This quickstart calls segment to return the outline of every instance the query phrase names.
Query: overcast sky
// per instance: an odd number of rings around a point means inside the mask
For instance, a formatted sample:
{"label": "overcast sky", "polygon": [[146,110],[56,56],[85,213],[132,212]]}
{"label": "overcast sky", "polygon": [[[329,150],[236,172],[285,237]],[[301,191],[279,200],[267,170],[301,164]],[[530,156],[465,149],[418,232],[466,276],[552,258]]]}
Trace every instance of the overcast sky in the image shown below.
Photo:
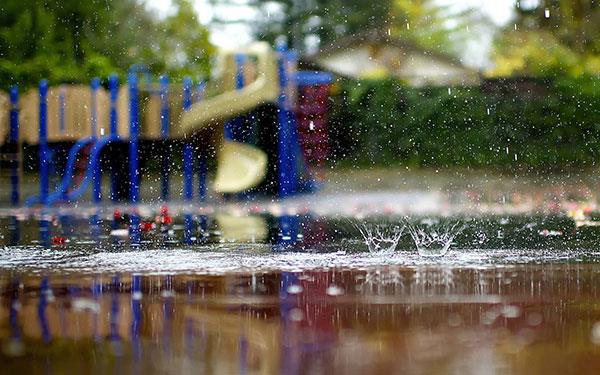
{"label": "overcast sky", "polygon": [[[503,25],[511,21],[512,14],[515,0],[436,0],[439,4],[448,6],[453,10],[458,11],[469,8],[474,8],[479,10],[497,25]],[[213,7],[204,0],[193,0],[201,23],[208,24],[212,17],[216,15],[222,18],[233,20],[243,19],[250,21],[259,16],[252,8],[244,5],[245,0],[228,1],[239,4],[234,6],[220,5]],[[234,23],[211,28],[211,40],[216,46],[228,48],[235,48],[249,43],[252,39],[251,31],[248,24]],[[473,40],[464,49],[464,62],[471,66],[485,67],[489,65],[488,51],[491,45],[492,36],[480,31],[474,32]],[[171,0],[147,0],[148,5],[163,14],[167,14],[171,9]],[[521,2],[537,2],[537,0],[521,0]]]}

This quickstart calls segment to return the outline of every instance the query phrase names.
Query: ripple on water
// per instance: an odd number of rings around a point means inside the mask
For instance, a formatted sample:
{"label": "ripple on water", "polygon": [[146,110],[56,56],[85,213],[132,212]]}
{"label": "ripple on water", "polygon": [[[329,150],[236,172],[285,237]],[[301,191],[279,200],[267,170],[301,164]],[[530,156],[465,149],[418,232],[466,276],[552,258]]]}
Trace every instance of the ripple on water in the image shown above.
{"label": "ripple on water", "polygon": [[392,253],[359,253],[347,251],[341,247],[332,246],[330,252],[270,252],[231,245],[218,247],[210,246],[198,249],[160,249],[114,252],[100,252],[64,250],[48,250],[32,247],[20,247],[0,249],[0,268],[46,272],[50,271],[65,272],[71,271],[98,272],[173,273],[220,274],[231,272],[276,271],[292,272],[311,269],[344,268],[367,268],[391,265],[397,265],[410,267],[431,266],[458,267],[483,267],[504,265],[540,263],[558,263],[577,262],[583,259],[588,263],[597,263],[600,259],[600,252],[591,252],[582,250],[480,249],[452,249],[442,258],[421,257],[414,250],[400,249]]}

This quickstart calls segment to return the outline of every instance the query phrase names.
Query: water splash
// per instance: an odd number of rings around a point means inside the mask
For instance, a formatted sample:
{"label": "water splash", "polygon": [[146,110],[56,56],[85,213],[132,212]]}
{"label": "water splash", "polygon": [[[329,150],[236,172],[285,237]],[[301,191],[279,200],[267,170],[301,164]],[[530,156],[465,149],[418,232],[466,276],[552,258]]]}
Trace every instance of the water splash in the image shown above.
{"label": "water splash", "polygon": [[418,253],[422,256],[442,256],[446,254],[451,246],[456,236],[460,234],[466,227],[458,222],[454,223],[441,223],[422,225],[408,225],[407,228],[415,244]]}
{"label": "water splash", "polygon": [[361,222],[354,225],[358,230],[363,238],[365,244],[367,245],[369,252],[394,252],[401,238],[406,226],[393,223],[369,223]]}

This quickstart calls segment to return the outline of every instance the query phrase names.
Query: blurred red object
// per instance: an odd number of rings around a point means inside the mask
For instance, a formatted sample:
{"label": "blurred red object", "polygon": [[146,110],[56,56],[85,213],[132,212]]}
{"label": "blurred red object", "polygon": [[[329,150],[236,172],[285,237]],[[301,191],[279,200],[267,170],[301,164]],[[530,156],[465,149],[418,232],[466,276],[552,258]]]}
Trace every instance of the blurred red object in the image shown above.
{"label": "blurred red object", "polygon": [[140,224],[142,232],[147,232],[153,230],[154,226],[154,223],[146,221],[144,221]]}
{"label": "blurred red object", "polygon": [[54,236],[53,238],[52,236],[52,241],[53,245],[64,245],[66,242],[66,237],[62,236]]}

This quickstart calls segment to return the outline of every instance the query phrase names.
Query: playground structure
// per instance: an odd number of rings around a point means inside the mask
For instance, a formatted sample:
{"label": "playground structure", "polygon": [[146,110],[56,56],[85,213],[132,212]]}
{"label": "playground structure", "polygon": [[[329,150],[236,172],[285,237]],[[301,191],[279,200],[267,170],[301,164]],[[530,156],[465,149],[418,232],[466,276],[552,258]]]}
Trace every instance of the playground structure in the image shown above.
{"label": "playground structure", "polygon": [[[105,148],[112,144],[126,145],[128,149],[128,166],[127,181],[120,180],[111,170],[111,198],[115,199],[119,185],[128,185],[128,202],[135,203],[139,201],[140,172],[139,141],[179,142],[183,144],[183,161],[184,199],[192,202],[194,195],[194,174],[198,174],[198,195],[200,202],[206,198],[207,158],[217,158],[217,169],[213,186],[216,193],[247,193],[264,181],[270,169],[275,171],[276,195],[281,198],[311,189],[299,136],[296,101],[298,88],[315,87],[329,88],[331,75],[321,72],[296,72],[297,54],[282,47],[274,51],[266,43],[257,43],[243,51],[225,52],[220,55],[220,75],[215,81],[194,83],[186,77],[181,85],[170,83],[168,77],[161,76],[157,85],[146,72],[136,66],[131,68],[126,83],[119,87],[118,76],[109,77],[106,91],[98,78],[93,79],[89,87],[82,85],[64,85],[49,87],[47,81],[40,81],[39,89],[26,92],[19,101],[18,88],[12,87],[10,95],[0,94],[0,145],[3,151],[2,168],[8,169],[11,181],[11,201],[14,206],[20,204],[21,144],[38,145],[40,194],[25,200],[26,205],[41,204],[46,206],[61,202],[78,201],[92,184],[92,202],[102,201],[101,182],[102,178],[101,157]],[[276,118],[270,128],[259,134],[264,138],[276,138],[276,149],[262,150],[256,143],[255,111],[266,107],[275,108]],[[72,144],[56,190],[51,191],[50,182],[53,146],[57,143]],[[161,200],[169,200],[169,179],[172,161],[168,152],[161,152]],[[326,126],[320,118],[310,121],[310,128]],[[77,184],[78,167],[81,180]],[[305,112],[302,119],[308,124]]]}

